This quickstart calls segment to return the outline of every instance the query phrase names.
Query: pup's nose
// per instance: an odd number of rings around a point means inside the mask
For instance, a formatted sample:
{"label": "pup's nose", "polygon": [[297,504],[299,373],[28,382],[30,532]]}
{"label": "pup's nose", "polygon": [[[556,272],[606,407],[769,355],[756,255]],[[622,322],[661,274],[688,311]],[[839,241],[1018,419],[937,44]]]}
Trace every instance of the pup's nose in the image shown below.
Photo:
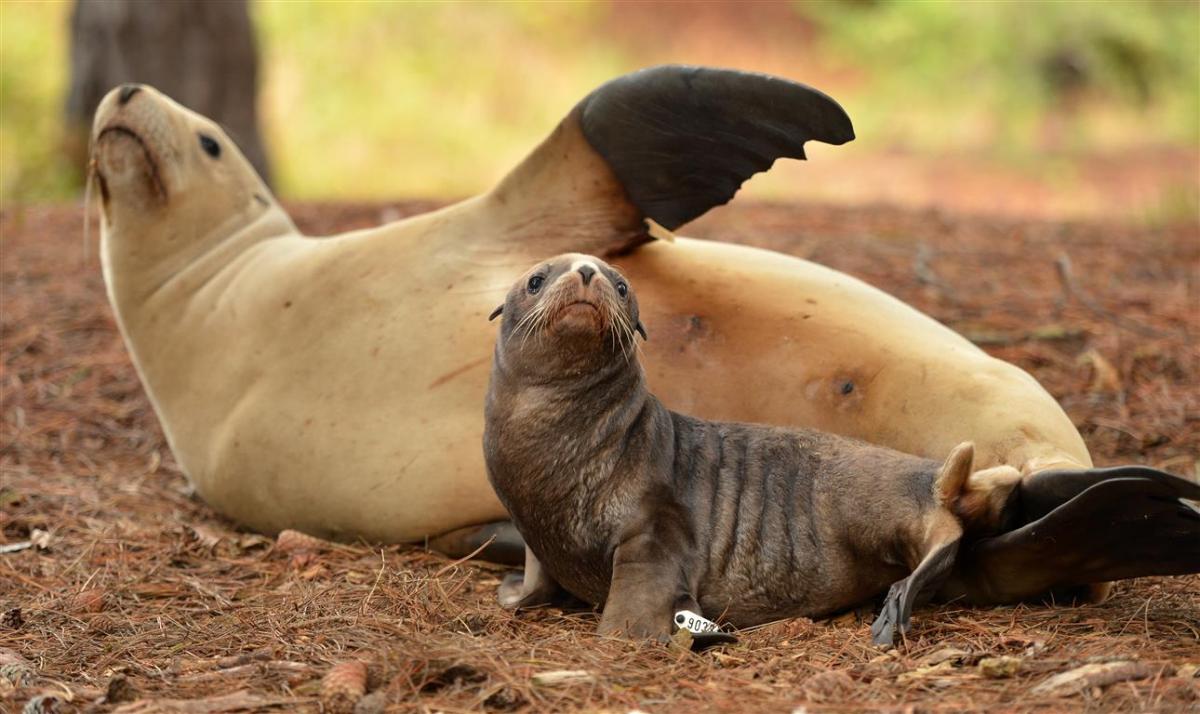
{"label": "pup's nose", "polygon": [[596,272],[595,268],[590,265],[582,265],[577,269],[581,276],[584,285],[587,286]]}
{"label": "pup's nose", "polygon": [[141,90],[141,86],[137,84],[122,84],[118,97],[119,103],[122,106],[128,103],[133,96]]}

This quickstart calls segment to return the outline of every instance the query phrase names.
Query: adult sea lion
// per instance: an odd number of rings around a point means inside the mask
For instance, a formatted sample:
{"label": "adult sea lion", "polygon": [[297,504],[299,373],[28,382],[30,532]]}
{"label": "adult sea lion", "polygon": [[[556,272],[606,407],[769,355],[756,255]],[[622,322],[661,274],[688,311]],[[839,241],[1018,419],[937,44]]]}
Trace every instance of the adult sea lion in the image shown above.
{"label": "adult sea lion", "polygon": [[[264,532],[294,528],[321,535],[405,542],[454,531],[434,544],[461,555],[485,540],[490,530],[473,528],[507,517],[487,481],[479,441],[492,335],[480,321],[503,296],[513,275],[538,258],[568,251],[627,253],[617,264],[641,284],[658,334],[645,353],[650,386],[667,404],[701,416],[819,428],[938,458],[960,441],[975,441],[980,469],[1006,464],[1025,476],[1053,467],[1082,470],[1091,465],[1083,441],[1054,400],[1026,372],[989,357],[956,334],[877,289],[836,271],[768,251],[681,239],[672,244],[650,243],[645,218],[672,229],[731,197],[742,181],[780,157],[803,157],[806,140],[842,143],[854,137],[849,118],[830,97],[791,81],[734,71],[668,66],[620,77],[585,97],[538,148],[491,191],[448,208],[372,229],[317,240],[302,235],[221,128],[142,84],[111,91],[96,111],[92,162],[102,197],[102,256],[109,297],[137,369],[177,460],[202,497],[223,513]],[[1008,471],[979,484],[979,503],[995,512],[1019,486]],[[1045,583],[1036,570],[1001,579],[1015,594],[1040,592]]]}
{"label": "adult sea lion", "polygon": [[[815,430],[702,420],[669,410],[648,391],[635,344],[637,334],[645,335],[635,291],[624,276],[596,257],[569,253],[540,262],[519,278],[493,316],[503,315],[486,401],[483,445],[490,480],[528,545],[526,571],[520,590],[502,589],[502,602],[511,606],[543,603],[560,588],[592,604],[603,604],[600,633],[667,639],[679,609],[745,626],[793,616],[820,616],[859,604],[891,587],[882,612],[872,627],[876,644],[891,644],[896,628],[907,629],[913,605],[951,583],[951,595],[988,599],[993,593],[971,589],[974,579],[951,578],[964,529],[959,516],[977,519],[980,512],[958,506],[973,470],[973,446],[968,442],[954,447],[944,464]],[[1057,551],[1067,548],[1077,566],[1059,582],[1075,585],[1094,559],[1126,567],[1128,558],[1113,560],[1107,547],[1087,547],[1056,522],[1069,519],[1058,513],[1041,524],[1065,539],[1048,542],[1040,555],[1062,563]],[[1165,479],[1145,485],[1114,476],[1099,483],[1093,518],[1101,502],[1124,508],[1124,497],[1170,485],[1189,498],[1200,498],[1200,485]],[[1170,555],[1178,572],[1200,572],[1200,523],[1163,515],[1160,531],[1178,530],[1184,553]],[[1073,502],[1069,487],[1062,498],[1042,504],[1047,512]]]}

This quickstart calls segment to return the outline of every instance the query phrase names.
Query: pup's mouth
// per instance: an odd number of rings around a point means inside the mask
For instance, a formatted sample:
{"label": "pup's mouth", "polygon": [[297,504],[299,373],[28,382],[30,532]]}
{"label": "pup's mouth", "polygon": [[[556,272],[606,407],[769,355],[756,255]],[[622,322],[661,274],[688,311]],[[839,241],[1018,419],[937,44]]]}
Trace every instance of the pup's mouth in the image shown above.
{"label": "pup's mouth", "polygon": [[606,311],[601,305],[586,298],[576,297],[563,303],[553,311],[549,322],[555,332],[597,332],[603,330],[607,324],[607,316]]}
{"label": "pup's mouth", "polygon": [[123,157],[113,154],[131,149],[119,147],[118,144],[131,142],[136,145],[139,158],[145,168],[143,175],[150,195],[161,203],[165,203],[168,196],[165,184],[162,180],[157,162],[152,151],[145,141],[137,132],[122,124],[112,124],[101,130],[94,140],[89,170],[95,177],[100,188],[102,201],[105,206],[109,204],[111,197],[109,178],[105,176],[106,165],[110,167]]}
{"label": "pup's mouth", "polygon": [[601,311],[599,306],[591,301],[583,300],[576,300],[569,303],[562,308],[563,311],[572,310],[576,310],[582,308],[586,309],[589,308],[599,315]]}

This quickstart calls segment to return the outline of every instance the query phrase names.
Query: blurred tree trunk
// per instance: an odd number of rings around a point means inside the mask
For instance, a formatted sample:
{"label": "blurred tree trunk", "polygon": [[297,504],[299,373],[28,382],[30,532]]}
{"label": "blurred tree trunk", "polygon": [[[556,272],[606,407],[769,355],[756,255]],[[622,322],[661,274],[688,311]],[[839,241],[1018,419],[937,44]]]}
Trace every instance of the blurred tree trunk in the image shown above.
{"label": "blurred tree trunk", "polygon": [[66,105],[67,124],[72,135],[67,148],[83,162],[93,114],[103,96],[114,87],[126,82],[147,83],[188,107],[221,124],[264,178],[269,181],[267,160],[258,129],[256,106],[257,52],[253,29],[245,0],[200,1],[100,0],[77,0],[71,19],[70,87]]}

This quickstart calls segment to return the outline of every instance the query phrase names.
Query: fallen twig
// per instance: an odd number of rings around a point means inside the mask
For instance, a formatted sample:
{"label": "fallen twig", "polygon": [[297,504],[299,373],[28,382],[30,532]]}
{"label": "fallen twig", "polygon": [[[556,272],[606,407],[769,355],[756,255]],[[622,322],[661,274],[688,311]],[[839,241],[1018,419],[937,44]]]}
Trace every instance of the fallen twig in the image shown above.
{"label": "fallen twig", "polygon": [[1057,273],[1065,294],[1069,297],[1073,297],[1088,309],[1110,321],[1117,326],[1148,337],[1183,337],[1176,332],[1163,330],[1144,324],[1138,321],[1110,311],[1080,290],[1075,282],[1072,271],[1070,259],[1066,253],[1061,253],[1055,263]]}

